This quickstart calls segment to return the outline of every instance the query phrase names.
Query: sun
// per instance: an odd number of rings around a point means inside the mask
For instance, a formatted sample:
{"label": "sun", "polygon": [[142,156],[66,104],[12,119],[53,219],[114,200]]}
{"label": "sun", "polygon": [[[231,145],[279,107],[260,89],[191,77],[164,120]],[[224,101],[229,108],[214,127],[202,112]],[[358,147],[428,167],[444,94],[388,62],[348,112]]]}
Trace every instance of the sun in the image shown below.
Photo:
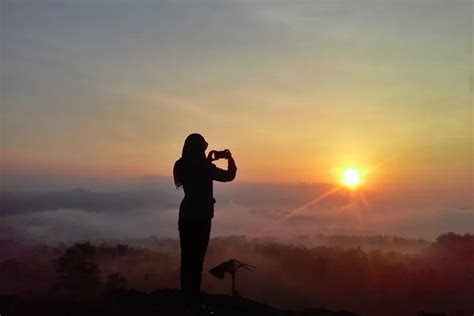
{"label": "sun", "polygon": [[342,180],[344,184],[345,185],[351,188],[353,188],[357,187],[360,183],[361,179],[360,172],[358,169],[354,168],[345,168],[343,172]]}

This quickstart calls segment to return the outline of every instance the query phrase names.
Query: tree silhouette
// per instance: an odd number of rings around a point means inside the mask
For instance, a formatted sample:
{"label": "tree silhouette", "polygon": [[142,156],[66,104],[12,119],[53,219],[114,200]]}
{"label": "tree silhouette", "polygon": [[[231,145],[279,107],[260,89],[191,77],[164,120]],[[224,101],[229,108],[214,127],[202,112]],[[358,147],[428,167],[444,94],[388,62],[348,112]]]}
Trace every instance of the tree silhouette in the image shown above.
{"label": "tree silhouette", "polygon": [[55,268],[58,275],[57,286],[63,289],[74,298],[82,298],[92,296],[95,294],[100,286],[100,273],[98,265],[94,262],[92,260],[95,254],[95,247],[88,242],[86,243],[76,243],[71,247],[66,249],[65,254],[55,261]]}

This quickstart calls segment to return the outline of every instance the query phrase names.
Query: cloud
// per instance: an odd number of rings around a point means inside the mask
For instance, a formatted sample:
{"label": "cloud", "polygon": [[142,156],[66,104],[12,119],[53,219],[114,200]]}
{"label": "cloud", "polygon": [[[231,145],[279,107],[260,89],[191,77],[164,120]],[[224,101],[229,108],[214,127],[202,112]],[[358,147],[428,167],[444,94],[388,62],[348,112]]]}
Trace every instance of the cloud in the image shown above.
{"label": "cloud", "polygon": [[157,190],[141,190],[114,192],[98,192],[78,189],[67,191],[41,192],[2,192],[0,198],[0,208],[2,211],[0,216],[40,212],[64,209],[70,209],[97,212],[123,212],[146,208],[164,209],[178,206],[177,198],[169,193]]}
{"label": "cloud", "polygon": [[[312,236],[318,234],[389,234],[410,237],[433,239],[440,233],[451,231],[460,233],[473,232],[469,225],[474,219],[472,204],[460,192],[404,189],[377,191],[349,191],[341,189],[320,200],[317,198],[335,187],[324,184],[283,184],[243,183],[228,185],[216,185],[215,192],[216,202],[212,236],[244,235],[261,238],[267,237],[290,240],[297,236]],[[14,191],[2,192],[0,199],[3,238],[27,238],[37,240],[67,240],[114,237],[125,238],[155,236],[177,238],[177,227],[178,211],[183,192],[175,189],[166,178],[148,178],[129,185],[128,190],[106,192],[78,189],[63,191]]]}

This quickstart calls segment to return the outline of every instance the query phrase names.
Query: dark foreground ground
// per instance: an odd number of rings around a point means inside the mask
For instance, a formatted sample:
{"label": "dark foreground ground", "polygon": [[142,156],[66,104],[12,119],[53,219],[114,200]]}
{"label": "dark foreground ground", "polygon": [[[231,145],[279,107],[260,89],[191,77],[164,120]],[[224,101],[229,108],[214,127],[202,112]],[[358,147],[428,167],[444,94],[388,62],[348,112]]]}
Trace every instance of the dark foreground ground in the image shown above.
{"label": "dark foreground ground", "polygon": [[[100,296],[95,299],[81,302],[68,299],[58,299],[26,300],[19,297],[7,296],[0,297],[0,316],[32,315],[37,316],[43,315],[54,316],[93,316],[98,315],[103,316],[107,315],[122,316],[126,315],[141,316],[151,315],[156,316],[182,316],[189,315],[181,303],[181,298],[178,290],[169,289],[146,293],[133,290],[126,290],[111,292]],[[357,316],[357,314],[345,311],[339,311],[335,312],[324,309],[310,309],[299,311],[289,311],[279,310],[258,302],[243,298],[239,298],[223,295],[214,295],[206,294],[204,298],[208,306],[214,311],[216,316],[304,316]]]}

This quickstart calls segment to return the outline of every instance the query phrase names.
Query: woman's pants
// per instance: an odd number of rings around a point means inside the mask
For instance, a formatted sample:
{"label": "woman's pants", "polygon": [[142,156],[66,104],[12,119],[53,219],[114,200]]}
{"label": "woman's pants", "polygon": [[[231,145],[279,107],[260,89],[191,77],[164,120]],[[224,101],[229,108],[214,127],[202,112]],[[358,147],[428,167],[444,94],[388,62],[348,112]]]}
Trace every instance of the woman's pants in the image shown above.
{"label": "woman's pants", "polygon": [[211,220],[199,221],[195,221],[179,219],[178,224],[180,240],[181,254],[181,262],[180,275],[181,287],[186,302],[190,304],[201,304],[201,295],[200,290],[203,265],[204,258],[206,253],[210,236],[211,224]]}

